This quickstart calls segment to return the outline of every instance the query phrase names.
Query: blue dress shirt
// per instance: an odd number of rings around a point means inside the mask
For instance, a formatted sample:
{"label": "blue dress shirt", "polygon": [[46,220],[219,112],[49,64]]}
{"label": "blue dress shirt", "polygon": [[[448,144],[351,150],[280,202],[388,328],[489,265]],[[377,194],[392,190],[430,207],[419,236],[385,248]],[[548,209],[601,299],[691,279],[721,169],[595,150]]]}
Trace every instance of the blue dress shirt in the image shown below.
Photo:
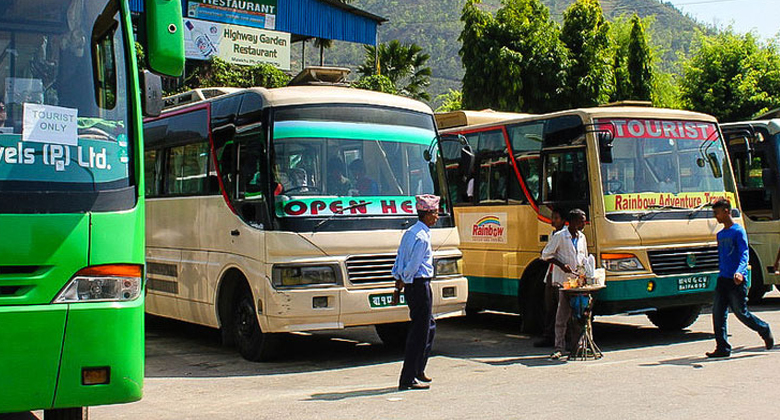
{"label": "blue dress shirt", "polygon": [[419,220],[418,222],[407,230],[404,234],[398,249],[397,256],[392,270],[392,274],[394,278],[403,280],[404,284],[409,284],[413,283],[414,278],[432,278],[434,273],[433,266],[431,240],[431,235],[429,227]]}

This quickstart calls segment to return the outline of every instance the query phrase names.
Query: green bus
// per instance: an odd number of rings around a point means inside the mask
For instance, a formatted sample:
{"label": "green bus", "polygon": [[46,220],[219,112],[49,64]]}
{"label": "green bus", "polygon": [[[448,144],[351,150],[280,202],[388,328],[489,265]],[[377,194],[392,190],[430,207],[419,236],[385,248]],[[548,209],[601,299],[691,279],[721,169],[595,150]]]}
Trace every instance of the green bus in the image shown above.
{"label": "green bus", "polygon": [[[144,371],[144,209],[142,111],[153,115],[161,109],[160,77],[148,72],[139,75],[128,3],[124,0],[0,0],[0,413],[43,409],[46,419],[87,418],[87,406],[128,402],[141,399]],[[184,60],[180,2],[176,0],[146,0],[146,47],[150,70],[160,74],[181,75]]]}

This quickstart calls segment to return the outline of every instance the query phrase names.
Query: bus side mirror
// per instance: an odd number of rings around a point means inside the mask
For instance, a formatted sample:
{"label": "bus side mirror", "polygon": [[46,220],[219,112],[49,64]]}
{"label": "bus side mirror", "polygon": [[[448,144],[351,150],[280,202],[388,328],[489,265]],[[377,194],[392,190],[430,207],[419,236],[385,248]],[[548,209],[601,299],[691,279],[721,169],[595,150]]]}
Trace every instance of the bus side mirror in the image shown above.
{"label": "bus side mirror", "polygon": [[598,135],[599,145],[600,159],[602,163],[613,163],[613,144],[614,138],[611,132],[599,132]]}
{"label": "bus side mirror", "polygon": [[179,78],[183,73],[184,63],[184,48],[181,1],[177,0],[145,0],[144,4],[146,19],[146,52],[149,68],[156,73]]}
{"label": "bus side mirror", "polygon": [[163,107],[162,92],[162,84],[161,77],[148,71],[143,71],[141,79],[141,88],[143,93],[142,102],[142,108],[144,116],[149,117],[156,117],[160,115]]}

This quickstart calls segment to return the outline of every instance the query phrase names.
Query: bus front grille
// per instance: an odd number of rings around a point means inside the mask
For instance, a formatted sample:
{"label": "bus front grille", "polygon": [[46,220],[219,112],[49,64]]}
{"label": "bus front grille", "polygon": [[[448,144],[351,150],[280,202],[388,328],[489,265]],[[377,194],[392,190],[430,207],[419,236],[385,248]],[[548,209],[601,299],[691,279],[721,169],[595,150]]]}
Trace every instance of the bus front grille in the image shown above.
{"label": "bus front grille", "polygon": [[395,258],[395,254],[389,255],[377,255],[355,256],[349,257],[346,262],[349,279],[352,284],[365,284],[370,283],[393,282],[394,279],[391,273]]}
{"label": "bus front grille", "polygon": [[700,247],[696,248],[681,248],[649,251],[648,254],[652,270],[656,275],[691,274],[718,270],[718,254],[717,247]]}

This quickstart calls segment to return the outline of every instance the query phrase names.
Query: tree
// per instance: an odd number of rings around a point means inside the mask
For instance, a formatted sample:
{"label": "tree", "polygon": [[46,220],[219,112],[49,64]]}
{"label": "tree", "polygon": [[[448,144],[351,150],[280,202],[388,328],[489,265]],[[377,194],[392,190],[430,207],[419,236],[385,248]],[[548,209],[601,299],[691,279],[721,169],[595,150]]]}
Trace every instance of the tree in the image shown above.
{"label": "tree", "polygon": [[761,112],[780,106],[780,57],[776,41],[761,43],[750,33],[743,35],[734,33],[730,27],[711,37],[699,32],[690,58],[683,63],[683,76],[680,82],[680,87],[684,103],[687,108],[711,114],[724,122],[748,119]]}
{"label": "tree", "polygon": [[608,102],[610,95],[614,88],[614,78],[612,64],[613,60],[612,56],[613,50],[609,34],[609,24],[605,21],[599,0],[578,0],[564,11],[561,38],[568,50],[569,64],[564,92],[568,107],[592,106]]}
{"label": "tree", "polygon": [[631,99],[642,100],[650,100],[652,89],[652,55],[650,50],[642,23],[639,17],[635,14],[631,21],[632,27],[628,46],[627,69]]}
{"label": "tree", "polygon": [[369,75],[361,78],[352,84],[352,87],[356,88],[392,94],[398,94],[394,83],[387,77],[383,75]]}
{"label": "tree", "polygon": [[426,64],[430,57],[428,54],[422,52],[422,48],[416,44],[403,44],[397,40],[393,40],[388,43],[380,44],[377,52],[377,47],[368,45],[364,47],[365,58],[363,63],[358,68],[358,73],[365,77],[377,74],[377,66],[376,59],[378,54],[379,62],[379,73],[389,79],[393,84],[398,94],[420,100],[430,100],[430,95],[424,90],[430,83],[431,69]]}
{"label": "tree", "polygon": [[232,64],[214,56],[210,61],[205,62],[198,66],[185,80],[185,89],[212,87],[265,87],[269,88],[285,86],[291,78],[280,70],[269,64],[260,64],[253,66],[247,66]]}
{"label": "tree", "polygon": [[459,39],[463,43],[460,53],[465,70],[463,81],[463,106],[474,109],[492,108],[504,111],[531,112],[543,112],[560,109],[564,106],[561,95],[563,90],[567,60],[566,50],[559,37],[560,30],[557,24],[549,18],[549,10],[538,0],[504,0],[495,17],[479,8],[480,0],[467,0],[462,13],[464,28]]}
{"label": "tree", "polygon": [[448,112],[455,111],[463,109],[462,100],[463,96],[462,91],[458,91],[450,89],[449,88],[448,93],[439,95],[435,98],[435,102],[440,103],[439,107],[436,108],[436,112]]}

